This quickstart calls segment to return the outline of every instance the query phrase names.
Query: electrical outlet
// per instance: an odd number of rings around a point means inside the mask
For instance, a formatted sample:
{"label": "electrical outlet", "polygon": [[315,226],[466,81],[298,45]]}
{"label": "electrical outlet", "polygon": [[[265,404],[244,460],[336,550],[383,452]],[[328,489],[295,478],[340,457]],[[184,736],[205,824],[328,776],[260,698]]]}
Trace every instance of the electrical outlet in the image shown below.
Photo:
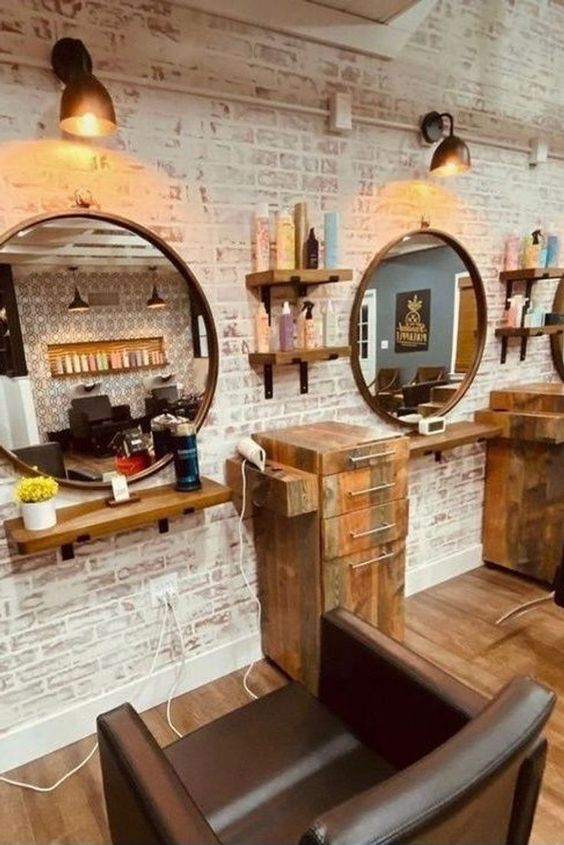
{"label": "electrical outlet", "polygon": [[163,602],[166,596],[178,596],[178,574],[174,572],[155,577],[149,582],[151,598],[151,603],[152,607],[159,607]]}
{"label": "electrical outlet", "polygon": [[387,340],[382,340],[381,343],[381,349],[383,350],[387,350],[389,347],[389,341]]}

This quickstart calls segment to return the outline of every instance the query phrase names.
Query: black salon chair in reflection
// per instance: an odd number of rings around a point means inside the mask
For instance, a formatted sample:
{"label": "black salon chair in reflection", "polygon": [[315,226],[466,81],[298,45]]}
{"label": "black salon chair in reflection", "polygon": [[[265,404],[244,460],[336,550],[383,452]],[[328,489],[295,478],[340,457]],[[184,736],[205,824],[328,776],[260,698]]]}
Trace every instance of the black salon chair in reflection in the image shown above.
{"label": "black salon chair in reflection", "polygon": [[101,456],[107,456],[113,454],[109,444],[117,433],[132,426],[133,422],[131,416],[130,406],[126,404],[112,406],[108,395],[101,394],[72,399],[69,411],[69,421],[72,437],[72,443],[74,451]]}
{"label": "black salon chair in reflection", "polygon": [[146,416],[150,419],[162,414],[166,413],[192,421],[196,418],[200,405],[201,397],[197,396],[182,396],[177,384],[154,387],[150,395],[145,397],[145,408]]}
{"label": "black salon chair in reflection", "polygon": [[448,377],[444,379],[410,384],[402,386],[403,404],[398,410],[398,416],[403,416],[409,414],[419,413],[419,406],[430,402],[431,398],[432,390],[436,387],[448,384]]}
{"label": "black salon chair in reflection", "polygon": [[19,460],[45,474],[56,478],[87,482],[102,481],[102,476],[98,473],[85,468],[66,468],[61,444],[54,442],[44,443],[12,450]]}

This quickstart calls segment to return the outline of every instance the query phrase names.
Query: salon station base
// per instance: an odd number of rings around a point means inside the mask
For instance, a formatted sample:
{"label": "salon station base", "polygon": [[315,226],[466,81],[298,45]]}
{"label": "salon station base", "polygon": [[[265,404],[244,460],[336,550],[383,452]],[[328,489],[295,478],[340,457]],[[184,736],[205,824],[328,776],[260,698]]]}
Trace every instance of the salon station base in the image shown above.
{"label": "salon station base", "polygon": [[[317,689],[319,653],[319,617],[323,612],[341,604],[397,639],[403,638],[403,608],[405,573],[405,539],[408,529],[408,464],[410,457],[433,453],[496,436],[500,432],[494,425],[478,423],[454,423],[444,434],[431,437],[395,435],[377,438],[370,428],[328,421],[254,434],[269,459],[265,473],[248,464],[245,469],[247,482],[246,517],[253,518],[258,567],[258,581],[262,607],[262,643],[264,653],[291,677],[305,683],[313,692]],[[242,498],[241,460],[237,457],[226,462],[226,480],[240,509]]]}

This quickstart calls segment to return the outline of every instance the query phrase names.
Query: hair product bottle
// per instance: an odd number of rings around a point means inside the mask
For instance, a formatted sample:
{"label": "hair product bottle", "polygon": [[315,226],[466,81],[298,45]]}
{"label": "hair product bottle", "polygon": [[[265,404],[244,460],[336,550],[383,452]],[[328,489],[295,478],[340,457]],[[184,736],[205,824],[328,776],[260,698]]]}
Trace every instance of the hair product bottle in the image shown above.
{"label": "hair product bottle", "polygon": [[307,305],[304,303],[298,315],[296,322],[296,347],[299,349],[305,349],[305,320]]}
{"label": "hair product bottle", "polygon": [[310,229],[305,249],[306,253],[306,267],[309,269],[317,269],[319,266],[319,243],[317,237],[316,239],[314,228]]}
{"label": "hair product bottle", "polygon": [[278,269],[294,269],[295,255],[295,228],[293,219],[288,210],[278,212],[277,223],[276,240],[277,246],[276,265]]}
{"label": "hair product bottle", "polygon": [[306,301],[304,304],[306,309],[304,325],[305,349],[310,350],[316,348],[317,338],[316,326],[313,314],[314,302]]}
{"label": "hair product bottle", "polygon": [[331,347],[337,345],[337,323],[336,316],[332,302],[329,298],[323,313],[323,345],[326,347]]}
{"label": "hair product bottle", "polygon": [[547,238],[547,246],[546,267],[559,267],[560,249],[560,239],[558,235],[554,234],[550,234]]}
{"label": "hair product bottle", "polygon": [[324,263],[326,268],[335,268],[339,266],[339,212],[333,211],[325,213],[325,258]]}
{"label": "hair product bottle", "polygon": [[256,255],[255,260],[256,272],[262,272],[270,269],[270,221],[268,205],[266,203],[258,206],[255,215],[255,245]]}
{"label": "hair product bottle", "polygon": [[178,424],[174,430],[173,442],[174,462],[176,477],[176,489],[187,492],[199,489],[201,485],[199,470],[196,430],[192,423],[183,422]]}
{"label": "hair product bottle", "polygon": [[531,234],[525,238],[524,259],[524,269],[537,268],[541,266],[540,262],[541,258],[542,240],[542,233],[540,229],[535,229]]}
{"label": "hair product bottle", "polygon": [[282,312],[279,321],[280,351],[291,351],[293,348],[293,332],[294,334],[293,320],[289,302],[285,301],[283,305]]}
{"label": "hair product bottle", "polygon": [[507,271],[515,270],[519,269],[520,256],[521,250],[521,238],[517,235],[511,235],[505,240],[504,261],[504,269]]}
{"label": "hair product bottle", "polygon": [[259,353],[268,353],[270,350],[270,331],[269,318],[264,303],[261,302],[258,307],[255,316],[255,328],[256,350]]}
{"label": "hair product bottle", "polygon": [[295,262],[294,266],[297,268],[304,268],[308,266],[306,262],[306,240],[308,228],[308,215],[306,202],[300,202],[295,205],[294,212],[295,238]]}

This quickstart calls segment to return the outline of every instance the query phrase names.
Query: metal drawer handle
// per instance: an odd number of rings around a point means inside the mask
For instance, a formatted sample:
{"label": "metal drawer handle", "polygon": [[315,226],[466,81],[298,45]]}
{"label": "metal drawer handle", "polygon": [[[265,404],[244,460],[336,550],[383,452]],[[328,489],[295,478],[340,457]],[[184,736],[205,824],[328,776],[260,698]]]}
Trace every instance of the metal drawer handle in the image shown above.
{"label": "metal drawer handle", "polygon": [[374,492],[382,490],[391,488],[395,486],[395,482],[388,483],[384,483],[373,487],[358,491],[348,491],[348,495],[351,497],[355,497],[365,495]]}
{"label": "metal drawer handle", "polygon": [[349,460],[351,463],[355,463],[371,459],[376,458],[391,456],[396,454],[396,450],[389,450],[383,452],[377,453],[373,453],[361,456],[349,456]]}
{"label": "metal drawer handle", "polygon": [[356,539],[371,535],[377,533],[390,529],[396,526],[396,522],[389,524],[385,524],[379,527],[371,529],[366,531],[360,532],[350,532],[351,538]]}
{"label": "metal drawer handle", "polygon": [[356,569],[377,563],[387,559],[389,559],[398,555],[398,551],[392,551],[394,552],[387,553],[371,559],[354,564],[349,565],[351,569]]}

